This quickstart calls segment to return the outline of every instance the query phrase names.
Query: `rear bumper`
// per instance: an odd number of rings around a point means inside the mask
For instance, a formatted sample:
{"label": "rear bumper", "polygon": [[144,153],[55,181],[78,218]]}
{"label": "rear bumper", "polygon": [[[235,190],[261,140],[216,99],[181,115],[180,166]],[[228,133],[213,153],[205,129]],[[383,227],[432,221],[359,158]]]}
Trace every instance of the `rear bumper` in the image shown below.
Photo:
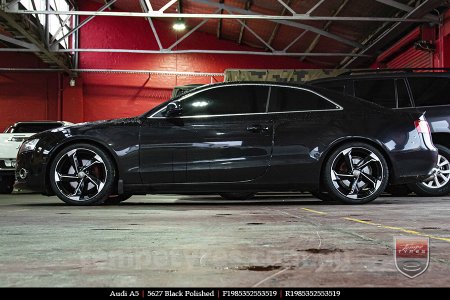
{"label": "rear bumper", "polygon": [[428,178],[431,174],[434,167],[436,166],[438,158],[438,150],[424,148],[419,150],[395,152],[391,154],[392,172],[390,177],[391,181],[391,184],[398,184],[415,183],[420,182]]}

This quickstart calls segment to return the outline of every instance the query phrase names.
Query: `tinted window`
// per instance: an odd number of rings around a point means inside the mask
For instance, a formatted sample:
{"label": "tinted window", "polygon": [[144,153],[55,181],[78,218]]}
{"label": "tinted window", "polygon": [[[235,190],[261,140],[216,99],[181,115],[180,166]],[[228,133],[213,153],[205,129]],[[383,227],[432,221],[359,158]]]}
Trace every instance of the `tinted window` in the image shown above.
{"label": "tinted window", "polygon": [[450,105],[450,78],[428,77],[423,77],[421,78],[408,78],[413,96],[414,101],[416,106]]}
{"label": "tinted window", "polygon": [[214,115],[231,114],[264,113],[266,110],[266,104],[268,97],[268,87],[258,86],[245,85],[241,86],[233,86],[213,88],[196,94],[180,102],[183,109],[183,116]]}
{"label": "tinted window", "polygon": [[309,91],[301,89],[284,87],[272,87],[269,108],[270,112],[302,111],[315,110],[336,109],[335,105],[320,96],[313,93]]}
{"label": "tinted window", "polygon": [[345,83],[343,82],[325,82],[321,83],[314,84],[314,82],[313,85],[327,89],[343,94],[345,93]]}
{"label": "tinted window", "polygon": [[396,80],[397,87],[397,91],[398,107],[399,108],[411,107],[411,103],[410,99],[406,85],[405,81],[403,79],[400,79]]}
{"label": "tinted window", "polygon": [[61,125],[56,123],[46,124],[37,124],[39,123],[34,124],[30,123],[28,124],[24,123],[26,124],[19,124],[14,127],[9,131],[12,133],[38,133],[44,131],[61,127]]}
{"label": "tinted window", "polygon": [[355,96],[375,103],[379,105],[391,108],[396,108],[396,99],[394,81],[393,79],[388,79],[386,80],[362,80],[354,81]]}

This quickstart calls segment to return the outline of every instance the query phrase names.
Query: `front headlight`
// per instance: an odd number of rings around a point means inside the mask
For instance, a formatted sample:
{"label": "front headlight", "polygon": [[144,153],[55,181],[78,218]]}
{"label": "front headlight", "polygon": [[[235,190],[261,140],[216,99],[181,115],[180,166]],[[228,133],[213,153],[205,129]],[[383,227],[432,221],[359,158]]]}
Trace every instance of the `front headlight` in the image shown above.
{"label": "front headlight", "polygon": [[20,153],[29,151],[33,151],[34,150],[36,146],[39,141],[39,139],[33,139],[31,140],[25,141],[21,146],[19,152]]}

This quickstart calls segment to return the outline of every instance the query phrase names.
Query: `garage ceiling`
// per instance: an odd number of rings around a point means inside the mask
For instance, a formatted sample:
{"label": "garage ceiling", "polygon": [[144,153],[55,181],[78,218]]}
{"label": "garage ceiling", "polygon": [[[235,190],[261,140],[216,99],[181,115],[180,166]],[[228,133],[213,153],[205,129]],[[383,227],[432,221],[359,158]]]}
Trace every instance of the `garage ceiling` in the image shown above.
{"label": "garage ceiling", "polygon": [[[425,2],[431,2],[432,10],[426,9],[415,17],[420,18],[436,14],[433,9],[441,5],[442,1],[392,0],[287,0],[280,1],[276,0],[195,0],[191,1],[181,0],[182,13],[193,14],[211,14],[221,7],[231,8],[233,13],[241,12],[241,10],[267,15],[292,15],[291,10],[298,14],[308,14],[312,16],[351,17],[365,17],[369,18],[384,17],[400,18],[407,17],[408,13]],[[367,44],[383,34],[394,23],[390,22],[364,21],[287,21],[308,25],[353,43],[344,43],[319,34],[318,33],[264,20],[245,20],[246,25],[267,43],[277,51],[281,51],[290,45],[286,52],[299,53],[358,53],[359,47]],[[267,46],[239,22],[233,19],[211,19],[199,28],[200,31],[215,35],[220,39],[228,40],[262,50],[269,50]],[[328,57],[312,57],[300,56],[299,58],[310,62],[328,67],[337,67],[345,64],[349,60],[340,56]],[[142,12],[139,1],[117,0],[113,8],[125,11]],[[150,0],[154,10],[158,10],[168,3],[168,0]],[[189,19],[185,21],[190,29],[194,27],[202,20]],[[173,5],[165,11],[171,13],[177,13],[177,5]],[[368,60],[360,60],[359,67]],[[220,13],[229,14],[228,10],[224,9]],[[407,24],[406,28],[414,26],[411,22]],[[105,4],[104,0],[95,0]],[[282,5],[282,1],[287,5]]]}
{"label": "garage ceiling", "polygon": [[[134,17],[153,17],[149,20],[160,19],[170,24],[176,15],[184,18],[188,26],[187,32],[192,29],[214,35],[218,38],[249,46],[262,55],[294,56],[300,59],[329,68],[366,67],[376,56],[381,51],[395,42],[408,30],[420,24],[437,24],[439,20],[439,10],[447,5],[447,1],[435,0],[225,0],[94,0],[106,6],[101,12],[71,12],[72,14],[87,15],[127,14]],[[8,24],[5,20],[9,17],[17,21],[18,15],[32,16],[33,11],[13,10],[6,8],[4,12],[0,10],[0,22]],[[43,49],[39,46],[38,53],[53,56],[67,54],[68,50],[51,48]],[[82,51],[110,52],[118,49],[78,49]],[[162,49],[142,49],[150,53],[170,49],[169,45],[163,45]],[[51,11],[46,13],[63,15],[62,12]],[[143,2],[154,10],[142,8]],[[7,0],[6,3],[19,2],[14,0]],[[11,38],[15,38],[14,34],[5,35]],[[194,18],[191,14],[201,14]],[[34,40],[29,40],[31,44],[36,44]],[[71,0],[76,4],[81,1]],[[161,14],[156,13],[162,9]]]}

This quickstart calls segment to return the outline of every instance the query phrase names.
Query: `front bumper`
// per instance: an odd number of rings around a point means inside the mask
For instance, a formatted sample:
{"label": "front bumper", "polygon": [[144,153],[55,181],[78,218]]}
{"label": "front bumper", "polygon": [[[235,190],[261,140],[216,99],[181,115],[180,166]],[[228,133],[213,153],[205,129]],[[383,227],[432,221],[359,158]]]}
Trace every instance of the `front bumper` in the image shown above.
{"label": "front bumper", "polygon": [[[46,186],[46,164],[42,160],[35,157],[34,152],[23,152],[18,155],[17,159],[17,163],[15,172],[16,182],[14,186],[15,188],[37,192],[45,194],[48,192]],[[26,176],[22,176],[25,174],[26,172]]]}
{"label": "front bumper", "polygon": [[0,159],[0,176],[14,176],[15,172],[16,159]]}

